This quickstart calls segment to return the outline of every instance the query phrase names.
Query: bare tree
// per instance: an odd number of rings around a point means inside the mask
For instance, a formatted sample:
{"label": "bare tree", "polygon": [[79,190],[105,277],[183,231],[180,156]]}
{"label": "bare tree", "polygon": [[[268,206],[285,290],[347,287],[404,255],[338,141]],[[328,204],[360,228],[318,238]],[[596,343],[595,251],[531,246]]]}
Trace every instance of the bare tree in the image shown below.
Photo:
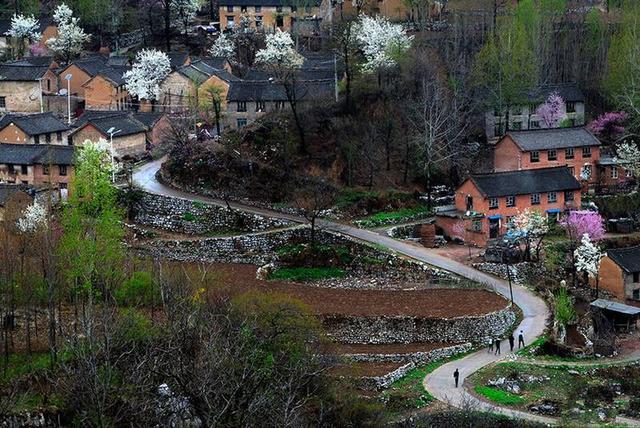
{"label": "bare tree", "polygon": [[314,248],[316,239],[316,222],[323,212],[332,207],[335,201],[336,193],[336,189],[331,185],[320,179],[315,179],[296,193],[294,197],[295,205],[310,224],[311,228],[310,243],[311,247]]}

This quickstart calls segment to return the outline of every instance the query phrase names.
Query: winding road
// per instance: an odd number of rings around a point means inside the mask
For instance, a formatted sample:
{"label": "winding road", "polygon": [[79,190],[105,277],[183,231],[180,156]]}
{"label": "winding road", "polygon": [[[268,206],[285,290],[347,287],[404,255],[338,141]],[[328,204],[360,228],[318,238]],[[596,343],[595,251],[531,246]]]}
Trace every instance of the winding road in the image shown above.
{"label": "winding road", "polygon": [[[482,349],[459,360],[442,365],[424,379],[424,386],[436,398],[457,407],[467,408],[470,406],[521,418],[552,424],[556,423],[555,419],[495,406],[477,399],[462,387],[466,378],[481,368],[495,361],[507,358],[507,351],[501,357]],[[383,246],[398,253],[431,265],[454,273],[471,280],[486,284],[498,293],[509,299],[511,294],[507,282],[440,255],[429,249],[415,244],[399,241],[376,232],[361,229],[345,224],[323,220],[317,222],[320,227],[371,243]],[[548,308],[542,299],[524,287],[513,284],[514,303],[522,309],[523,319],[516,331],[522,331],[528,344],[543,334],[549,314]],[[140,166],[134,171],[133,180],[136,185],[150,193],[227,206],[223,201],[182,191],[166,186],[156,180],[156,173],[164,160],[160,159]],[[230,203],[233,208],[271,217],[283,218],[300,223],[306,222],[302,217],[236,203]],[[460,388],[454,388],[453,373],[457,367],[460,372]],[[508,343],[502,343],[502,350],[508,349]]]}

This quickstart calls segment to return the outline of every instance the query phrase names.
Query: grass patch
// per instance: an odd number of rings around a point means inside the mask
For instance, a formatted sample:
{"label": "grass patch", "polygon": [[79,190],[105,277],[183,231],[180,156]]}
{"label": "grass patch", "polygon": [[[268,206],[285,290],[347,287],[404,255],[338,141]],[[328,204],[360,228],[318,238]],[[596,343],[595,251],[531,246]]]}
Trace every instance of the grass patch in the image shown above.
{"label": "grass patch", "polygon": [[182,217],[185,221],[193,222],[197,220],[197,216],[190,212],[185,212]]}
{"label": "grass patch", "polygon": [[518,405],[524,404],[526,401],[523,397],[501,390],[492,387],[482,386],[476,386],[474,389],[476,393],[485,397],[491,401],[500,404],[509,406]]}
{"label": "grass patch", "polygon": [[521,356],[529,357],[534,356],[539,349],[548,339],[548,335],[542,335],[537,339],[530,344],[516,351],[516,355]]}
{"label": "grass patch", "polygon": [[355,222],[360,227],[368,228],[401,223],[403,222],[426,217],[432,214],[431,210],[425,206],[420,205],[415,207],[401,209],[394,211],[380,212]]}
{"label": "grass patch", "polygon": [[293,268],[282,268],[275,271],[268,276],[270,280],[308,281],[313,280],[317,280],[329,278],[340,278],[345,276],[346,272],[341,269],[333,267],[297,267]]}
{"label": "grass patch", "polygon": [[375,191],[365,191],[353,189],[343,189],[340,193],[336,200],[336,206],[340,208],[347,207],[354,204],[366,199],[376,199],[379,197],[379,193]]}

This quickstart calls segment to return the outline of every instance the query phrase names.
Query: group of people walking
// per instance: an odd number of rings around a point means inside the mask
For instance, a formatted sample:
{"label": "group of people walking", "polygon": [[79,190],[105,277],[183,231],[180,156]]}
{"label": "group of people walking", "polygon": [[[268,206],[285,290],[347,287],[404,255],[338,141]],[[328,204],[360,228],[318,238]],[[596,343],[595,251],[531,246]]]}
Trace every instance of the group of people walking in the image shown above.
{"label": "group of people walking", "polygon": [[[497,355],[501,355],[501,338],[488,338],[488,354],[493,352]],[[524,335],[523,330],[520,330],[518,337],[518,349],[519,349],[525,346]],[[514,335],[515,334],[511,333],[508,338],[510,348],[510,352],[513,352],[515,347],[515,340]],[[453,374],[456,389],[458,386],[460,373],[457,367]]]}

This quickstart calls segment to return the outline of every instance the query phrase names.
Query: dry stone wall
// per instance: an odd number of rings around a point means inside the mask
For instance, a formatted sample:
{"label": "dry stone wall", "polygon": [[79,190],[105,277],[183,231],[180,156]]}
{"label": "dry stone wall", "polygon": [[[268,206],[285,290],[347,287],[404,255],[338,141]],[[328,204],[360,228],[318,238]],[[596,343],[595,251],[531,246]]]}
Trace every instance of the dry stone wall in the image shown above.
{"label": "dry stone wall", "polygon": [[289,220],[268,217],[236,210],[231,210],[226,207],[179,198],[145,193],[137,209],[133,220],[137,223],[146,226],[167,230],[172,232],[196,235],[203,235],[228,232],[256,232],[285,227],[294,225]]}
{"label": "dry stone wall", "polygon": [[342,354],[341,357],[356,362],[382,362],[413,363],[417,365],[423,364],[442,359],[447,358],[453,355],[466,352],[472,349],[472,344],[468,341],[467,343],[436,349],[430,351],[398,354]]}

